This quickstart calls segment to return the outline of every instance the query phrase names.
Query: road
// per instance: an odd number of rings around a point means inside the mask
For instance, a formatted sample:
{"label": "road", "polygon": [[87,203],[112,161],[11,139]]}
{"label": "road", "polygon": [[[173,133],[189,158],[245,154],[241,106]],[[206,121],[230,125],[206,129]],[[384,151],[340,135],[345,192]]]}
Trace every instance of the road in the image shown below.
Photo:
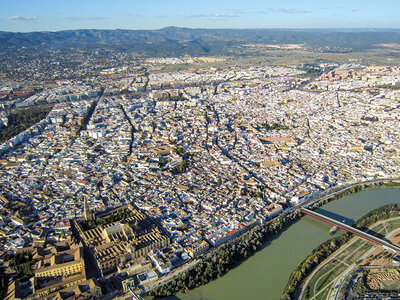
{"label": "road", "polygon": [[[376,183],[396,180],[400,180],[397,176],[396,178],[388,178],[376,180],[377,179],[353,183],[352,184],[344,185],[340,187],[336,187],[330,188],[326,190],[317,196],[311,198],[303,202],[299,205],[292,208],[286,211],[289,213],[294,213],[299,212],[301,208],[310,206],[320,201],[334,197],[339,195],[345,191],[353,187],[366,184],[372,184]],[[174,270],[172,275],[171,273],[165,277],[163,277],[152,286],[146,287],[145,292],[147,292],[156,287],[166,284],[175,277],[180,274],[189,269],[197,263],[197,261],[192,262],[194,263],[189,263],[185,268]],[[224,152],[222,153],[226,155],[228,153]],[[210,252],[214,251],[210,248]],[[231,160],[235,158],[230,157]],[[300,292],[303,293],[303,291]]]}
{"label": "road", "polygon": [[197,259],[189,263],[187,263],[178,268],[174,270],[168,274],[162,277],[154,283],[148,284],[150,285],[145,285],[141,294],[144,295],[150,291],[154,289],[163,285],[167,284],[179,275],[190,269],[195,267],[201,260]]}
{"label": "road", "polygon": [[[358,241],[359,237],[355,237],[352,239],[343,246],[336,251],[332,255],[319,265],[317,267],[306,279],[302,285],[300,293],[298,299],[303,299],[305,291],[305,289],[316,274],[324,267],[332,261],[337,259],[337,257],[350,247],[356,242]],[[326,289],[333,285],[334,287],[339,286],[339,288],[332,289],[329,293],[327,299],[337,299],[340,288],[344,281],[349,275],[357,266],[354,262],[353,264],[347,266],[346,270],[345,270],[339,274],[332,280],[332,284],[327,285],[324,289],[322,289],[316,293],[312,299],[313,299],[318,295],[322,293]],[[373,225],[372,229],[382,224],[396,220],[400,220],[400,216],[389,220],[383,220],[378,222]],[[372,248],[365,253],[358,259],[363,259],[368,256],[371,252],[375,250],[375,247]],[[348,255],[347,254],[346,258],[355,253],[362,245]],[[386,235],[389,236],[399,229],[397,229]],[[324,274],[321,278],[326,275],[328,274]]]}
{"label": "road", "polygon": [[310,210],[302,207],[301,212],[318,219],[342,229],[361,237],[369,241],[379,245],[386,249],[393,251],[395,253],[400,253],[400,247],[394,245],[386,240],[381,239],[344,223]]}

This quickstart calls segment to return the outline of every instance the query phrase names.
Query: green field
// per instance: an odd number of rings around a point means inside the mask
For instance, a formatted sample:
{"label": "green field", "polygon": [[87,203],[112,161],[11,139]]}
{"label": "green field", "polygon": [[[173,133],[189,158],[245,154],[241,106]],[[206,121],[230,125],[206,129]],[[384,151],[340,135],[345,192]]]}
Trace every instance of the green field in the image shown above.
{"label": "green field", "polygon": [[[345,271],[350,266],[357,267],[357,262],[361,257],[375,246],[365,240],[358,238],[352,238],[349,242],[344,245],[333,254],[335,258],[319,269],[312,277],[306,286],[303,287],[304,293],[302,299],[326,299],[330,290],[334,287],[333,286],[329,287],[339,275]],[[385,235],[387,230],[388,233],[400,227],[400,220],[386,221],[386,231],[384,225],[380,224],[373,227],[371,230],[380,234]],[[318,293],[325,288],[325,290],[319,294]],[[331,256],[325,261],[333,257]]]}

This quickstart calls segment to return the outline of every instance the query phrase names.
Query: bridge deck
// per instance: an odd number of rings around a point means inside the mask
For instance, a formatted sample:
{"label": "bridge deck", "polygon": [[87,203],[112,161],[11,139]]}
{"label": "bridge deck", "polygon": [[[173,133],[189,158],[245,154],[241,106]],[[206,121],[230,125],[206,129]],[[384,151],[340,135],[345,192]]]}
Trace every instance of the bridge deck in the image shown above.
{"label": "bridge deck", "polygon": [[381,246],[386,249],[390,250],[396,253],[400,253],[400,247],[397,246],[387,241],[374,236],[358,229],[336,220],[313,211],[305,208],[301,208],[301,212],[305,214],[340,228],[367,240]]}

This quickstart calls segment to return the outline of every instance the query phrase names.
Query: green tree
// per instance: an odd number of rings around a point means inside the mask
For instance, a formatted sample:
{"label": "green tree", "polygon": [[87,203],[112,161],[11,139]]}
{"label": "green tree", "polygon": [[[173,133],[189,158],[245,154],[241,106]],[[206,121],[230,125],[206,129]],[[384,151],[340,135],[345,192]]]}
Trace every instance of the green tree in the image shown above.
{"label": "green tree", "polygon": [[175,152],[179,155],[183,154],[185,150],[183,146],[178,146],[177,148],[176,146]]}
{"label": "green tree", "polygon": [[178,166],[176,168],[177,172],[180,173],[185,173],[187,170],[188,166],[188,162],[186,160],[182,160]]}

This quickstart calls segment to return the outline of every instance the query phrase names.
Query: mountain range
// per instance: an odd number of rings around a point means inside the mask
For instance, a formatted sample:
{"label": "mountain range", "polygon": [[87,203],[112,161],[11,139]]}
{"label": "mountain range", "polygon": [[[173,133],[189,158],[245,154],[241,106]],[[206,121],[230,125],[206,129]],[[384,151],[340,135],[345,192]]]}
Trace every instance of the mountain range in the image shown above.
{"label": "mountain range", "polygon": [[228,54],[232,47],[250,43],[255,44],[306,44],[311,47],[336,47],[356,50],[373,48],[380,44],[400,44],[400,30],[396,29],[377,30],[349,29],[196,29],[173,27],[167,27],[159,30],[97,30],[93,29],[75,30],[69,30],[54,32],[38,32],[20,33],[0,31],[0,50],[13,49],[22,47],[31,48],[46,48],[55,49],[76,48],[87,49],[110,48],[143,52],[150,55],[180,55],[184,54],[195,55],[209,55]]}

